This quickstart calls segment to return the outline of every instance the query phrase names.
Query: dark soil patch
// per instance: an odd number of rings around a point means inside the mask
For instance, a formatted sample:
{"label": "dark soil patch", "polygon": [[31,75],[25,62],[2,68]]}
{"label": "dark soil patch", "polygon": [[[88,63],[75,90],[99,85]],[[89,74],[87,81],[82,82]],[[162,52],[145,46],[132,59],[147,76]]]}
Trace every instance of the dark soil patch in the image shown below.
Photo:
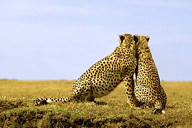
{"label": "dark soil patch", "polygon": [[139,127],[150,128],[151,126],[145,122],[140,120],[132,115],[131,116],[132,119],[125,119],[120,117],[112,118],[114,119],[108,118],[99,121],[95,121],[94,122],[95,118],[89,119],[76,119],[74,120],[70,118],[70,116],[60,113],[59,113],[52,115],[48,112],[42,111],[31,112],[33,111],[30,112],[17,113],[5,114],[0,114],[0,127],[41,127],[45,128],[60,127],[75,127],[73,128],[80,127],[97,127],[106,126],[111,127],[116,125],[117,124],[121,127]]}
{"label": "dark soil patch", "polygon": [[[41,110],[37,108],[38,107],[32,109],[32,110],[26,107],[22,109],[16,109],[0,113],[0,127],[40,127],[44,128],[61,127],[75,127],[73,128],[80,127],[116,127],[114,126],[123,127],[146,128],[149,128],[156,124],[152,124],[148,122],[150,121],[151,123],[152,119],[144,119],[142,120],[132,114],[127,117],[129,118],[117,117],[112,117],[101,119],[96,118],[98,117],[93,117],[89,119],[75,117],[71,112],[56,112],[56,113],[50,110]],[[172,122],[168,124],[163,124],[159,127],[168,127],[172,126]],[[155,123],[159,123],[161,122],[157,122]]]}
{"label": "dark soil patch", "polygon": [[23,107],[24,106],[28,106],[21,101],[14,101],[14,102],[3,100],[5,101],[0,101],[0,113],[4,111],[9,110],[15,108]]}

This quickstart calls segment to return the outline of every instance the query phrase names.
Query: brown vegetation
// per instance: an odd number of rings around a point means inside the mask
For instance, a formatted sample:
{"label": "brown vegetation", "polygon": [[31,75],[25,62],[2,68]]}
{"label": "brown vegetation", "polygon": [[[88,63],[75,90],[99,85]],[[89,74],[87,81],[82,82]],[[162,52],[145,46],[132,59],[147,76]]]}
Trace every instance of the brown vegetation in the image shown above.
{"label": "brown vegetation", "polygon": [[192,127],[192,82],[162,82],[162,86],[163,86],[167,94],[168,99],[167,106],[165,110],[166,114],[154,115],[153,116],[152,109],[131,109],[126,102],[126,97],[123,85],[121,84],[109,95],[102,98],[96,99],[97,103],[90,102],[78,103],[53,103],[48,105],[42,106],[33,106],[33,100],[38,97],[63,97],[67,96],[71,93],[71,89],[74,81],[28,81],[6,80],[0,80],[0,127],[46,127],[44,128],[53,127],[102,127],[100,126],[112,127],[174,127],[178,126],[183,127]]}

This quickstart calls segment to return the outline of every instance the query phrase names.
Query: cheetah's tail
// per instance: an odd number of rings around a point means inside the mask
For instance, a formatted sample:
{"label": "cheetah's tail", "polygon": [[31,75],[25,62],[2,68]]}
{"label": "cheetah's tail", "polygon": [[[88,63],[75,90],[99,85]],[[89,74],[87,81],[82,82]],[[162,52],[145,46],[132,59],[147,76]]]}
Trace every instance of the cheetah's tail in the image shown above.
{"label": "cheetah's tail", "polygon": [[37,98],[37,99],[33,101],[35,105],[35,106],[46,105],[52,102],[63,102],[63,103],[72,101],[72,98],[69,96],[65,98]]}

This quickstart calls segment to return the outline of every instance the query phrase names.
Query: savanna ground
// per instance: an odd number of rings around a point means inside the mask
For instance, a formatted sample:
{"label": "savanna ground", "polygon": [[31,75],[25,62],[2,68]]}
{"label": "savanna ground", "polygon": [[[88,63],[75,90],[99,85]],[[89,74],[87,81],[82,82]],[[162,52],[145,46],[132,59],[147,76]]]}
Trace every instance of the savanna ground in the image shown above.
{"label": "savanna ground", "polygon": [[109,95],[99,99],[96,99],[97,103],[90,102],[78,103],[53,103],[48,105],[40,106],[34,106],[33,100],[38,97],[64,97],[69,95],[71,91],[74,81],[67,81],[63,80],[59,81],[28,81],[6,80],[0,80],[0,127],[5,127],[3,128],[11,127],[15,128],[20,127],[42,127],[46,128],[53,127],[140,127],[158,127],[183,127],[192,127],[192,82],[161,82],[162,85],[167,93],[168,99],[167,103],[166,114],[154,115],[152,113],[152,109],[131,109],[126,102],[126,96],[124,92],[123,84],[121,84],[111,93]]}

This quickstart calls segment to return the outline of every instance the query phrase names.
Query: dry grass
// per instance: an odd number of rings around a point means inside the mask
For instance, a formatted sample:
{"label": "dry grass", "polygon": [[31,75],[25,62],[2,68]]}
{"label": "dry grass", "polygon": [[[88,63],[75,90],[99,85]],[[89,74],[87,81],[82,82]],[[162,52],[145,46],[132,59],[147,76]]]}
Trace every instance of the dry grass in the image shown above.
{"label": "dry grass", "polygon": [[33,100],[38,97],[63,97],[67,96],[71,93],[71,89],[74,81],[28,81],[6,80],[0,80],[0,127],[65,127],[103,127],[156,127],[192,127],[192,82],[162,82],[162,86],[163,86],[167,94],[168,98],[167,107],[165,110],[167,114],[157,115],[152,115],[152,109],[140,109],[138,110],[130,109],[126,102],[126,96],[124,92],[124,88],[122,84],[119,85],[117,89],[107,96],[96,100],[100,104],[96,104],[92,102],[76,103],[68,103],[64,104],[60,103],[55,103],[45,106],[33,106]]}

